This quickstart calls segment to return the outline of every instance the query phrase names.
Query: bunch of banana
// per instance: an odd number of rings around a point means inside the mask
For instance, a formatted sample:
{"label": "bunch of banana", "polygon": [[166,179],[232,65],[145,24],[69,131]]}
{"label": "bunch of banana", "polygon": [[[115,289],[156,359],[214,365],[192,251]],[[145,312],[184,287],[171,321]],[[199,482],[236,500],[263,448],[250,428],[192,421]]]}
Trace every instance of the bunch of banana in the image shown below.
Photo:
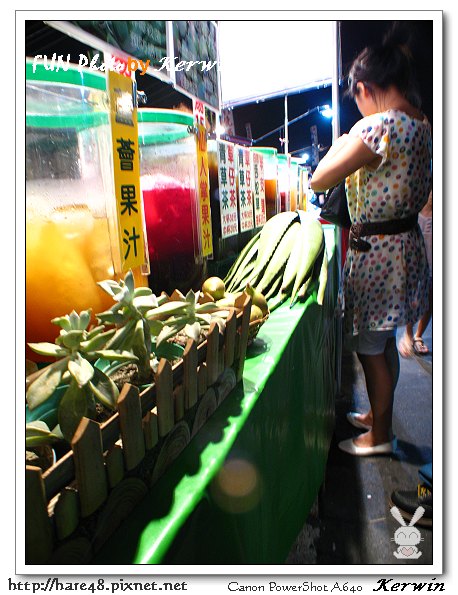
{"label": "bunch of banana", "polygon": [[297,299],[304,300],[314,278],[319,280],[318,302],[322,304],[327,277],[327,261],[324,245],[324,237],[321,224],[304,211],[299,210],[280,213],[269,219],[259,233],[251,239],[232,266],[224,280],[228,292],[243,291],[248,284],[263,294],[269,302],[270,312],[290,298],[290,308]]}

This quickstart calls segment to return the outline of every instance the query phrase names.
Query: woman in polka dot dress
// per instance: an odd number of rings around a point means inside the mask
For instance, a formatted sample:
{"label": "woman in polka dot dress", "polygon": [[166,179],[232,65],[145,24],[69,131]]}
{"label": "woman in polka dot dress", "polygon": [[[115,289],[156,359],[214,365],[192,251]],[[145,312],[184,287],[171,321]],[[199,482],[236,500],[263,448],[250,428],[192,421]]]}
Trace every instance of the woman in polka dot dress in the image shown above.
{"label": "woman in polka dot dress", "polygon": [[315,192],[327,190],[345,179],[349,212],[353,224],[350,236],[354,233],[344,265],[342,289],[345,341],[348,348],[357,353],[363,367],[371,409],[366,414],[350,413],[346,417],[352,425],[367,431],[356,438],[340,442],[339,447],[346,452],[361,456],[392,453],[396,448],[396,439],[392,431],[393,397],[399,374],[399,358],[396,346],[396,328],[420,318],[428,305],[428,264],[422,235],[415,218],[427,201],[431,186],[431,129],[419,108],[413,82],[409,51],[392,38],[379,46],[366,48],[355,60],[349,73],[349,93],[354,99],[363,118],[346,134],[337,139],[313,174],[311,185]]}

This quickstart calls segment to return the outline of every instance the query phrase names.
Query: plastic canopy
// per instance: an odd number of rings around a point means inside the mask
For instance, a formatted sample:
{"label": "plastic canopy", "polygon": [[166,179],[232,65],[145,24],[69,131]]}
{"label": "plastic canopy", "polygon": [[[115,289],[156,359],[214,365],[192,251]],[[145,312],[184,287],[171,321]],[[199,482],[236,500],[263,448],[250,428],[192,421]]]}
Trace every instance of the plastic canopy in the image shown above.
{"label": "plastic canopy", "polygon": [[335,52],[333,32],[334,21],[299,20],[301,21],[218,21],[222,103],[223,107],[228,107],[331,84],[335,59]]}

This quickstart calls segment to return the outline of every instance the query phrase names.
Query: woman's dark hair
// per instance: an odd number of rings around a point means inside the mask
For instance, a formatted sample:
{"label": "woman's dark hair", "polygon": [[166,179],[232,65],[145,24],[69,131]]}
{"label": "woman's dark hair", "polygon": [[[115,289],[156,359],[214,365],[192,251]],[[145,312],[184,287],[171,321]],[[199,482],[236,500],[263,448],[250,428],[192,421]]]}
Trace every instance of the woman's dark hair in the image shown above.
{"label": "woman's dark hair", "polygon": [[348,75],[348,88],[346,94],[354,98],[357,94],[357,82],[364,82],[369,88],[373,83],[382,89],[386,89],[392,85],[396,86],[399,90],[415,107],[419,108],[421,103],[414,74],[413,58],[410,48],[410,36],[400,25],[394,24],[392,28],[385,36],[381,44],[366,47],[354,60]]}

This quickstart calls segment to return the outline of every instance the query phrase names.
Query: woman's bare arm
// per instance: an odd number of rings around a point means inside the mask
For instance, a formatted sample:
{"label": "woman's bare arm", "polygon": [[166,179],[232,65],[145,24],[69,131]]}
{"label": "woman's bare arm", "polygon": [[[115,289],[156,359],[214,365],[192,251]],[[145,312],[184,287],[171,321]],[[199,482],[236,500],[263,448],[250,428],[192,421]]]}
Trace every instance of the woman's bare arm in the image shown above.
{"label": "woman's bare arm", "polygon": [[314,173],[311,180],[311,187],[316,192],[324,191],[334,186],[343,180],[350,174],[356,171],[366,164],[375,167],[381,162],[381,157],[377,155],[368,148],[361,139],[347,135],[343,135],[334,143],[324,158],[321,160]]}

